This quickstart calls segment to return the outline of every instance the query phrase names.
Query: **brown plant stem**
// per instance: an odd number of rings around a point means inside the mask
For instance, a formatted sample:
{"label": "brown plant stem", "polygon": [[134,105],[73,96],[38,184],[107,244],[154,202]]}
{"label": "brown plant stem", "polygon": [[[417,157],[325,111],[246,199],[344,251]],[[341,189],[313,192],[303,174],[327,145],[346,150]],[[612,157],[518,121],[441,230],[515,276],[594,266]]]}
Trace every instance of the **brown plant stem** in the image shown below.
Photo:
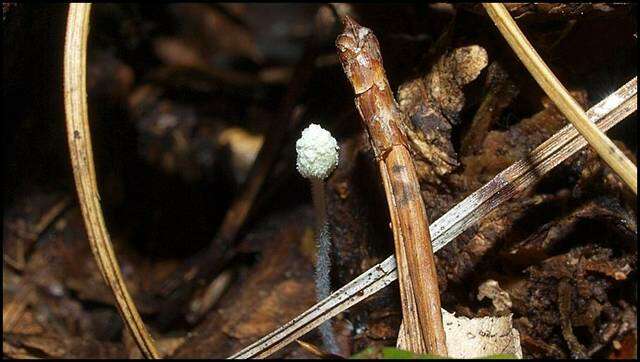
{"label": "brown plant stem", "polygon": [[97,185],[90,134],[87,104],[86,77],[86,57],[91,3],[71,3],[69,9],[64,54],[64,95],[66,116],[67,134],[73,171],[79,202],[92,251],[104,279],[114,295],[118,309],[125,323],[145,358],[159,358],[158,353],[154,343],[143,323],[123,280],[103,217]]}
{"label": "brown plant stem", "polygon": [[440,301],[437,278],[425,206],[420,191],[416,170],[406,145],[406,139],[400,128],[404,114],[400,111],[391,91],[383,66],[378,41],[373,33],[347,16],[344,18],[345,30],[336,40],[339,56],[345,72],[355,91],[355,102],[371,141],[375,155],[378,160],[390,212],[394,238],[404,319],[409,337],[409,346],[412,351],[418,353],[431,353],[443,356],[447,355],[445,336],[440,309]]}

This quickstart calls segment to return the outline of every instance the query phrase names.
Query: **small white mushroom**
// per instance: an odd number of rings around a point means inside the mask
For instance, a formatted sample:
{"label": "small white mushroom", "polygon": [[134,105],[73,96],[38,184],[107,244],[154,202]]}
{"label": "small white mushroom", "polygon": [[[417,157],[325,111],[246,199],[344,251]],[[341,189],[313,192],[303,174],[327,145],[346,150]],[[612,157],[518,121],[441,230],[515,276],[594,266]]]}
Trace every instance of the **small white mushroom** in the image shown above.
{"label": "small white mushroom", "polygon": [[[329,132],[316,124],[312,124],[302,131],[302,136],[296,141],[297,161],[297,168],[301,175],[310,180],[312,188],[312,194],[316,217],[316,228],[317,260],[315,270],[315,279],[317,300],[319,301],[329,296],[331,292],[330,273],[331,266],[330,259],[331,242],[326,213],[325,189],[324,180],[328,177],[338,164],[338,152],[339,148],[336,141]],[[329,320],[319,327],[324,346],[330,352],[336,355],[339,351]]]}
{"label": "small white mushroom", "polygon": [[312,124],[302,131],[302,136],[296,141],[297,161],[297,168],[302,176],[311,180],[318,179],[322,181],[328,177],[338,164],[338,146],[336,140],[332,137],[331,133],[316,124]]}

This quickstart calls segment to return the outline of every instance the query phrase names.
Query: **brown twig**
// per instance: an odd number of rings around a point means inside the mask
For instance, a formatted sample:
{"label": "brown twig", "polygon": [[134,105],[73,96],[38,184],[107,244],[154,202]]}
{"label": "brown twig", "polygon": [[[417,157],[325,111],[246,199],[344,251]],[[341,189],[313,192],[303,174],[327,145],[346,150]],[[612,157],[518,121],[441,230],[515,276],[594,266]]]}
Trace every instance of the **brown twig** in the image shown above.
{"label": "brown twig", "polygon": [[[429,226],[432,239],[432,245],[435,253],[476,222],[515,195],[540,181],[544,175],[556,166],[570,157],[587,144],[572,125],[567,125],[535,149],[525,158],[515,163],[497,175],[489,182],[466,198]],[[238,359],[257,358],[265,358],[317,327],[324,322],[363,300],[390,284],[398,278],[395,257],[393,255],[374,266],[323,300],[314,305],[281,327],[229,357]],[[591,121],[604,131],[609,129],[623,120],[637,109],[637,77],[633,79],[593,107],[587,113]],[[523,342],[528,337],[523,334]]]}
{"label": "brown twig", "polygon": [[419,183],[414,164],[406,145],[406,139],[400,128],[404,114],[400,111],[391,91],[384,69],[377,39],[373,33],[347,16],[344,18],[345,30],[337,39],[336,43],[343,68],[355,91],[355,103],[366,128],[377,159],[386,193],[393,228],[404,320],[408,332],[410,349],[417,353],[431,353],[443,356],[447,355],[445,336],[442,320],[435,262],[433,255],[426,211],[420,192]]}
{"label": "brown twig", "polygon": [[80,205],[91,248],[102,275],[115,297],[118,309],[144,356],[148,358],[158,358],[158,353],[153,341],[146,329],[128,292],[120,271],[105,224],[98,194],[90,135],[86,93],[86,56],[91,3],[72,3],[69,7],[69,12],[66,33],[64,57],[64,94],[68,140],[74,177]]}
{"label": "brown twig", "polygon": [[541,87],[562,113],[574,126],[600,156],[624,181],[633,191],[637,196],[637,168],[607,136],[588,120],[587,116],[580,106],[572,97],[547,66],[521,31],[503,4],[499,3],[482,3],[488,14],[511,47]]}

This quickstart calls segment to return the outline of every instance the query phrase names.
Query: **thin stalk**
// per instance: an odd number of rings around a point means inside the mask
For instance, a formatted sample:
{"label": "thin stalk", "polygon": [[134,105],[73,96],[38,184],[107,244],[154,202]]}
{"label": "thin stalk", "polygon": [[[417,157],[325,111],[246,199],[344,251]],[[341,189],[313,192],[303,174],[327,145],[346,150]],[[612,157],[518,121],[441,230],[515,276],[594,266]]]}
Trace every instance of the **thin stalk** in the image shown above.
{"label": "thin stalk", "polygon": [[[324,181],[317,179],[311,179],[312,195],[316,219],[316,227],[315,234],[316,240],[317,256],[315,270],[315,281],[317,300],[320,301],[328,297],[331,293],[331,283],[330,278],[331,262],[330,257],[331,243],[328,223],[326,213],[326,203],[324,187]],[[332,328],[330,319],[320,325],[319,330],[324,346],[330,353],[337,354],[339,351]]]}
{"label": "thin stalk", "polygon": [[326,210],[326,203],[324,187],[324,181],[319,179],[310,179],[311,186],[312,192],[312,198],[314,207],[316,222],[316,237],[320,235],[320,231],[322,230],[325,225],[327,221]]}

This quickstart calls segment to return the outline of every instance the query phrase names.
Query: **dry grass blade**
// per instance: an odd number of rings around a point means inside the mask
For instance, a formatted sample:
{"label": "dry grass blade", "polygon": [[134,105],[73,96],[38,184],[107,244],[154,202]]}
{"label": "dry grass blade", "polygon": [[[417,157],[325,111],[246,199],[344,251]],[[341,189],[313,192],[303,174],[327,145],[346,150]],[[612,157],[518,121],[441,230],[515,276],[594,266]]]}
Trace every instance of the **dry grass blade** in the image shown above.
{"label": "dry grass blade", "polygon": [[114,294],[119,311],[145,357],[150,358],[158,358],[158,353],[154,344],[142,321],[138,312],[128,292],[120,272],[105,224],[98,194],[90,135],[86,94],[86,54],[89,29],[89,17],[91,4],[72,3],[69,8],[64,54],[64,95],[66,115],[67,133],[74,177],[80,205],[92,251],[103,277]]}
{"label": "dry grass blade", "polygon": [[514,51],[541,87],[563,114],[583,136],[599,155],[624,181],[637,195],[637,168],[602,131],[589,121],[587,116],[578,103],[574,100],[540,57],[521,31],[503,4],[499,3],[482,3],[488,14]]}
{"label": "dry grass blade", "polygon": [[[430,225],[433,249],[435,253],[459,235],[468,227],[479,220],[485,215],[519,192],[536,183],[543,175],[578,151],[587,144],[573,126],[567,125],[530,153],[528,157],[513,164]],[[397,279],[396,261],[394,256],[390,256],[303,313],[278,329],[228,358],[265,358],[321,324],[326,320],[345,310],[378,291]],[[637,77],[633,79],[588,111],[587,115],[604,132],[623,120],[637,109]]]}

